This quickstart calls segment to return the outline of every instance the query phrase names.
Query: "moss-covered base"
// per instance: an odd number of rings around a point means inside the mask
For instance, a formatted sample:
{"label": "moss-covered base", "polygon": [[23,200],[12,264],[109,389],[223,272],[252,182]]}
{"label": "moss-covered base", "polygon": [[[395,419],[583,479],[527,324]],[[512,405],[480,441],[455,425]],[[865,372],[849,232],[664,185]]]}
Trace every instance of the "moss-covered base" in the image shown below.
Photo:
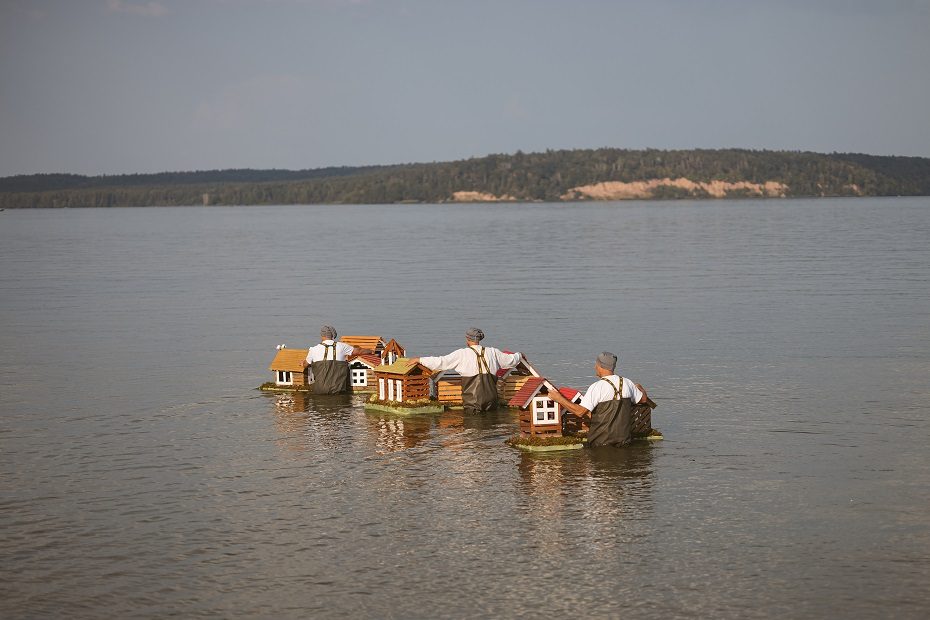
{"label": "moss-covered base", "polygon": [[443,405],[433,404],[426,404],[414,406],[406,406],[400,403],[368,402],[364,404],[365,411],[380,411],[406,415],[436,413],[442,413],[444,409]]}
{"label": "moss-covered base", "polygon": [[539,452],[560,451],[580,449],[584,448],[584,442],[568,444],[538,445],[516,444],[510,444],[519,449],[531,452]]}
{"label": "moss-covered base", "polygon": [[311,386],[307,385],[287,386],[280,386],[272,382],[267,382],[256,388],[262,391],[285,392],[312,392]]}
{"label": "moss-covered base", "polygon": [[510,438],[505,442],[509,445],[524,450],[538,452],[545,451],[568,450],[579,449],[584,446],[585,437],[580,435],[572,436],[527,436],[519,435]]}

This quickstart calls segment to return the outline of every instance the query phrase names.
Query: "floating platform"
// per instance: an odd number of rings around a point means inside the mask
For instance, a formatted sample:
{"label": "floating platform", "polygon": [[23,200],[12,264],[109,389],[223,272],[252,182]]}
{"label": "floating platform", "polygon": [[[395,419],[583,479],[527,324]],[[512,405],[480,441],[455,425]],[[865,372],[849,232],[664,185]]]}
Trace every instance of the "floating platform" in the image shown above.
{"label": "floating platform", "polygon": [[[524,451],[541,452],[571,450],[583,448],[586,440],[586,436],[548,436],[540,435],[532,436],[518,435],[507,439],[506,444]],[[647,434],[632,437],[632,442],[656,441],[664,439],[662,433],[654,428]]]}
{"label": "floating platform", "polygon": [[446,408],[440,404],[428,404],[416,406],[393,405],[382,403],[368,402],[364,404],[365,411],[375,411],[386,412],[404,415],[425,414],[442,413]]}
{"label": "floating platform", "polygon": [[273,383],[266,383],[256,388],[261,391],[280,392],[293,392],[312,393],[312,387],[309,385],[296,385],[292,386],[280,385],[280,386]]}

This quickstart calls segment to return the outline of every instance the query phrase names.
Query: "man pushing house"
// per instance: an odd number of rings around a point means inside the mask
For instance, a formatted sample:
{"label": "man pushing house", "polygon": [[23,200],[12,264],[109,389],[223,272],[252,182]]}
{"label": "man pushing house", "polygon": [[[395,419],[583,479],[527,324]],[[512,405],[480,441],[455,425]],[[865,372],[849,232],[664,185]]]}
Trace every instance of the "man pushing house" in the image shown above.
{"label": "man pushing house", "polygon": [[602,352],[597,356],[594,369],[599,379],[589,387],[580,403],[573,403],[555,390],[549,392],[549,397],[570,412],[581,417],[591,415],[591,420],[586,444],[591,447],[608,446],[620,447],[630,442],[632,438],[632,405],[650,401],[643,387],[616,373],[617,356],[608,352]]}
{"label": "man pushing house", "polygon": [[486,336],[481,329],[472,327],[465,333],[466,347],[444,356],[412,358],[414,362],[418,362],[433,371],[454,370],[462,376],[462,401],[466,413],[476,413],[495,409],[498,403],[497,382],[497,372],[502,368],[512,368],[518,365],[524,357],[520,352],[509,354],[493,347],[484,347],[479,344]]}
{"label": "man pushing house", "polygon": [[314,376],[313,393],[318,394],[331,394],[344,393],[349,390],[349,368],[347,357],[362,354],[374,354],[374,350],[351,346],[342,342],[336,342],[337,332],[331,325],[324,325],[320,330],[321,343],[309,349],[306,360],[311,367]]}

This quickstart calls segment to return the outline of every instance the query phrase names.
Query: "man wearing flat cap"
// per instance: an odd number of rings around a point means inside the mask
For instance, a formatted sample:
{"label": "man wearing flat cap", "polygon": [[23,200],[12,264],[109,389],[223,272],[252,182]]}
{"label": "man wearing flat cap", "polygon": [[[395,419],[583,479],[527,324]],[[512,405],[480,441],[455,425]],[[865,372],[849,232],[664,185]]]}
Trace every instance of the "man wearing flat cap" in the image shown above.
{"label": "man wearing flat cap", "polygon": [[484,337],[484,332],[478,328],[470,328],[465,332],[466,347],[443,356],[414,358],[420,363],[434,371],[454,370],[462,376],[462,393],[463,405],[466,413],[476,413],[495,409],[498,403],[497,384],[497,372],[502,368],[512,368],[518,365],[523,358],[520,352],[509,354],[493,347],[484,347],[479,344]]}
{"label": "man wearing flat cap", "polygon": [[314,379],[313,390],[314,394],[331,394],[344,393],[349,390],[349,368],[347,357],[362,354],[373,354],[373,350],[350,346],[344,343],[335,341],[337,334],[336,330],[330,325],[324,325],[320,330],[321,343],[309,349],[306,361],[311,367]]}
{"label": "man wearing flat cap", "polygon": [[628,444],[632,438],[632,405],[648,401],[648,396],[641,386],[620,375],[616,368],[617,356],[608,352],[602,352],[597,356],[594,368],[598,380],[590,386],[579,404],[573,403],[557,391],[549,392],[549,398],[559,403],[563,408],[580,417],[591,416],[587,442],[589,447],[610,446],[619,447]]}

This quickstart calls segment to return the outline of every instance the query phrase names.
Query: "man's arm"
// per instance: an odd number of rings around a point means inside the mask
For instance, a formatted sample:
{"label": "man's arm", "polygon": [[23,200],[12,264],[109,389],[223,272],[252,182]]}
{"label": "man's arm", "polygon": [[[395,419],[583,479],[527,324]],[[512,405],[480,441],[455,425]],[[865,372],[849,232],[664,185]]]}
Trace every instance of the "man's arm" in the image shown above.
{"label": "man's arm", "polygon": [[648,395],[645,389],[641,384],[636,383],[634,384],[641,394],[640,399],[634,404],[646,404],[651,408],[655,408],[656,404]]}
{"label": "man's arm", "polygon": [[557,391],[550,391],[547,397],[556,402],[564,408],[576,415],[582,417],[590,415],[591,413],[588,409],[580,405],[570,401]]}
{"label": "man's arm", "polygon": [[458,364],[461,358],[459,351],[455,351],[447,355],[432,357],[419,357],[411,358],[412,362],[422,364],[434,371],[447,370],[455,368]]}

